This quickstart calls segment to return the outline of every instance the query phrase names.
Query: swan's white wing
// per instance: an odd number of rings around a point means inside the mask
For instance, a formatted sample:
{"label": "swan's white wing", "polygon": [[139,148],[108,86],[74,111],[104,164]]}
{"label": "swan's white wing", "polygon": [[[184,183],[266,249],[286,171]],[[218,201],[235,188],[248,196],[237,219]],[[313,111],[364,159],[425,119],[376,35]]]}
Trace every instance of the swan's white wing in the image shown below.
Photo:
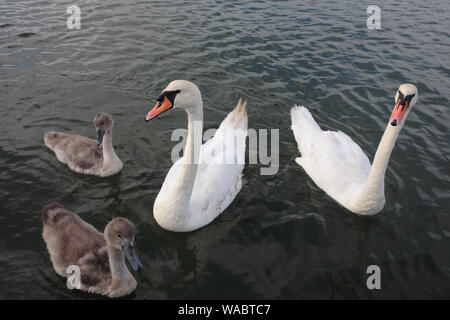
{"label": "swan's white wing", "polygon": [[297,163],[302,166],[315,183],[329,195],[341,204],[345,205],[350,196],[355,194],[363,188],[367,180],[371,166],[369,160],[362,150],[352,139],[342,132],[328,131],[322,131],[313,118],[310,112],[304,107],[297,106],[291,109],[292,129],[301,153],[301,157],[296,159]]}
{"label": "swan's white wing", "polygon": [[203,225],[208,223],[218,216],[234,199],[242,186],[242,172],[244,167],[248,117],[245,108],[245,104],[240,101],[237,106],[222,122],[214,137],[205,143],[202,147],[201,157],[204,163],[198,166],[197,174],[191,198],[191,208],[195,213],[192,218],[192,222],[196,225]]}
{"label": "swan's white wing", "polygon": [[[219,215],[233,200],[242,187],[242,172],[244,167],[248,117],[245,108],[245,104],[240,101],[237,106],[223,121],[213,137],[202,146],[200,156],[201,161],[198,166],[190,203],[190,208],[186,208],[189,212],[188,225],[182,229],[194,230],[207,224]],[[161,203],[170,202],[175,195],[171,192],[178,181],[184,161],[182,157],[171,167],[155,202]],[[163,213],[174,220],[178,218],[169,212]],[[232,164],[228,164],[230,160]]]}

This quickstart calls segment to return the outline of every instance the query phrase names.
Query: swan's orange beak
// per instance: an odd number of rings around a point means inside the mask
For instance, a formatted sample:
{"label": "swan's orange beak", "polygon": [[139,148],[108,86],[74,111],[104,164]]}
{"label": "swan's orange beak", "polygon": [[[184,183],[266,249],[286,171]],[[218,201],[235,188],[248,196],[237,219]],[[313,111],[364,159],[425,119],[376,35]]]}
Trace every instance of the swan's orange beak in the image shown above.
{"label": "swan's orange beak", "polygon": [[394,108],[393,112],[389,121],[392,126],[396,126],[400,124],[407,110],[409,105],[409,101],[407,100],[403,100],[403,102],[401,98],[398,98],[397,102]]}
{"label": "swan's orange beak", "polygon": [[157,101],[157,102],[154,107],[150,110],[145,120],[148,121],[153,119],[164,112],[172,108],[173,105],[172,104],[169,99],[165,96],[164,95],[163,101]]}

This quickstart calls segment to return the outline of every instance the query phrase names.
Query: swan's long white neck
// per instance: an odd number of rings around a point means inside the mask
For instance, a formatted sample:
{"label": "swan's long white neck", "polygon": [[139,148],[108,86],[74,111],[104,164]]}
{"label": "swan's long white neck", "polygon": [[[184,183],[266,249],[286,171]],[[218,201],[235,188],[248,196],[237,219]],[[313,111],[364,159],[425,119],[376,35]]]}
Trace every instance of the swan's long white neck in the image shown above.
{"label": "swan's long white neck", "polygon": [[366,207],[368,211],[377,210],[379,206],[384,206],[384,182],[385,174],[392,151],[399,133],[403,125],[403,123],[398,126],[393,126],[389,123],[387,126],[377,149],[369,175],[365,186],[358,195],[355,200],[355,204],[362,208]]}
{"label": "swan's long white neck", "polygon": [[184,154],[182,167],[179,179],[179,183],[177,185],[177,189],[174,194],[178,194],[180,198],[176,200],[182,202],[189,201],[192,193],[197,171],[202,142],[203,122],[203,106],[201,98],[200,98],[192,109],[186,110],[188,117],[188,135]]}

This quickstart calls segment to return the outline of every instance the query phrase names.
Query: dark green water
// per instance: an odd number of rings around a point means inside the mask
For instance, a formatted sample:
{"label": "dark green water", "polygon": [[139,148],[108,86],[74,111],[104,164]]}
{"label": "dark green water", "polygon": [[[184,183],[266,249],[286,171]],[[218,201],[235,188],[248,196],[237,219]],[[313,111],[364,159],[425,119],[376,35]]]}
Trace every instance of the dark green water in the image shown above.
{"label": "dark green water", "polygon": [[[0,15],[0,299],[82,299],[99,297],[67,290],[65,283],[53,270],[42,236],[41,206],[56,199],[101,230],[114,216],[124,216],[137,223],[137,244],[145,269],[136,275],[139,285],[132,299],[185,298],[450,298],[450,200],[449,183],[450,5],[447,0],[376,2],[382,10],[380,31],[366,29],[368,1],[120,1],[81,1],[81,30],[66,29],[66,9],[73,1],[1,1]],[[163,88],[173,79],[188,79],[199,85],[204,99],[206,128],[217,127],[241,95],[248,98],[249,128],[280,128],[280,170],[275,176],[260,176],[260,165],[247,165],[244,171],[245,184],[234,202],[215,221],[203,229],[185,234],[166,232],[157,225],[152,214],[153,203],[171,163],[170,152],[177,143],[169,140],[172,130],[186,127],[186,114],[176,110],[146,125],[143,118]],[[392,109],[397,86],[404,82],[416,83],[421,97],[411,113],[395,147],[386,175],[386,206],[379,215],[366,219],[349,213],[324,194],[290,158],[299,153],[290,128],[289,108],[294,104],[306,104],[324,129],[338,129],[350,135],[372,159]],[[115,120],[114,145],[125,166],[119,175],[104,179],[75,174],[57,160],[43,145],[43,133],[52,129],[95,137],[92,119],[100,111],[110,112]],[[366,286],[366,267],[373,264],[381,266],[382,290],[369,291]]]}

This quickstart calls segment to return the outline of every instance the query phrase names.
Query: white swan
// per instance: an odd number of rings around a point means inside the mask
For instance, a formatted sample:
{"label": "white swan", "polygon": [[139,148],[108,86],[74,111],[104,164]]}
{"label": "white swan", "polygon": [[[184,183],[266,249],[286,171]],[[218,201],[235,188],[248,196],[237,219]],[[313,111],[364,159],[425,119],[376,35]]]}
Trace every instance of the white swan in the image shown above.
{"label": "white swan", "polygon": [[304,107],[295,106],[291,110],[292,129],[302,157],[296,158],[296,162],[303,167],[312,180],[331,197],[351,212],[362,215],[373,215],[381,211],[385,204],[384,189],[384,178],[389,159],[397,137],[404,124],[405,120],[418,98],[417,88],[411,84],[401,84],[395,96],[395,107],[376,152],[372,166],[370,164],[369,160],[360,147],[348,136],[342,132],[322,131],[308,110]]}
{"label": "white swan", "polygon": [[183,157],[176,161],[169,171],[154,204],[153,212],[157,223],[165,229],[178,232],[188,232],[202,227],[214,220],[234,199],[242,187],[242,172],[244,167],[248,117],[245,108],[245,103],[239,101],[236,107],[222,122],[214,137],[202,145],[203,117],[203,104],[200,91],[196,85],[188,81],[182,80],[176,80],[171,82],[158,98],[155,107],[147,114],[146,121],[150,120],[172,107],[184,109],[188,116],[188,134],[186,146]]}

